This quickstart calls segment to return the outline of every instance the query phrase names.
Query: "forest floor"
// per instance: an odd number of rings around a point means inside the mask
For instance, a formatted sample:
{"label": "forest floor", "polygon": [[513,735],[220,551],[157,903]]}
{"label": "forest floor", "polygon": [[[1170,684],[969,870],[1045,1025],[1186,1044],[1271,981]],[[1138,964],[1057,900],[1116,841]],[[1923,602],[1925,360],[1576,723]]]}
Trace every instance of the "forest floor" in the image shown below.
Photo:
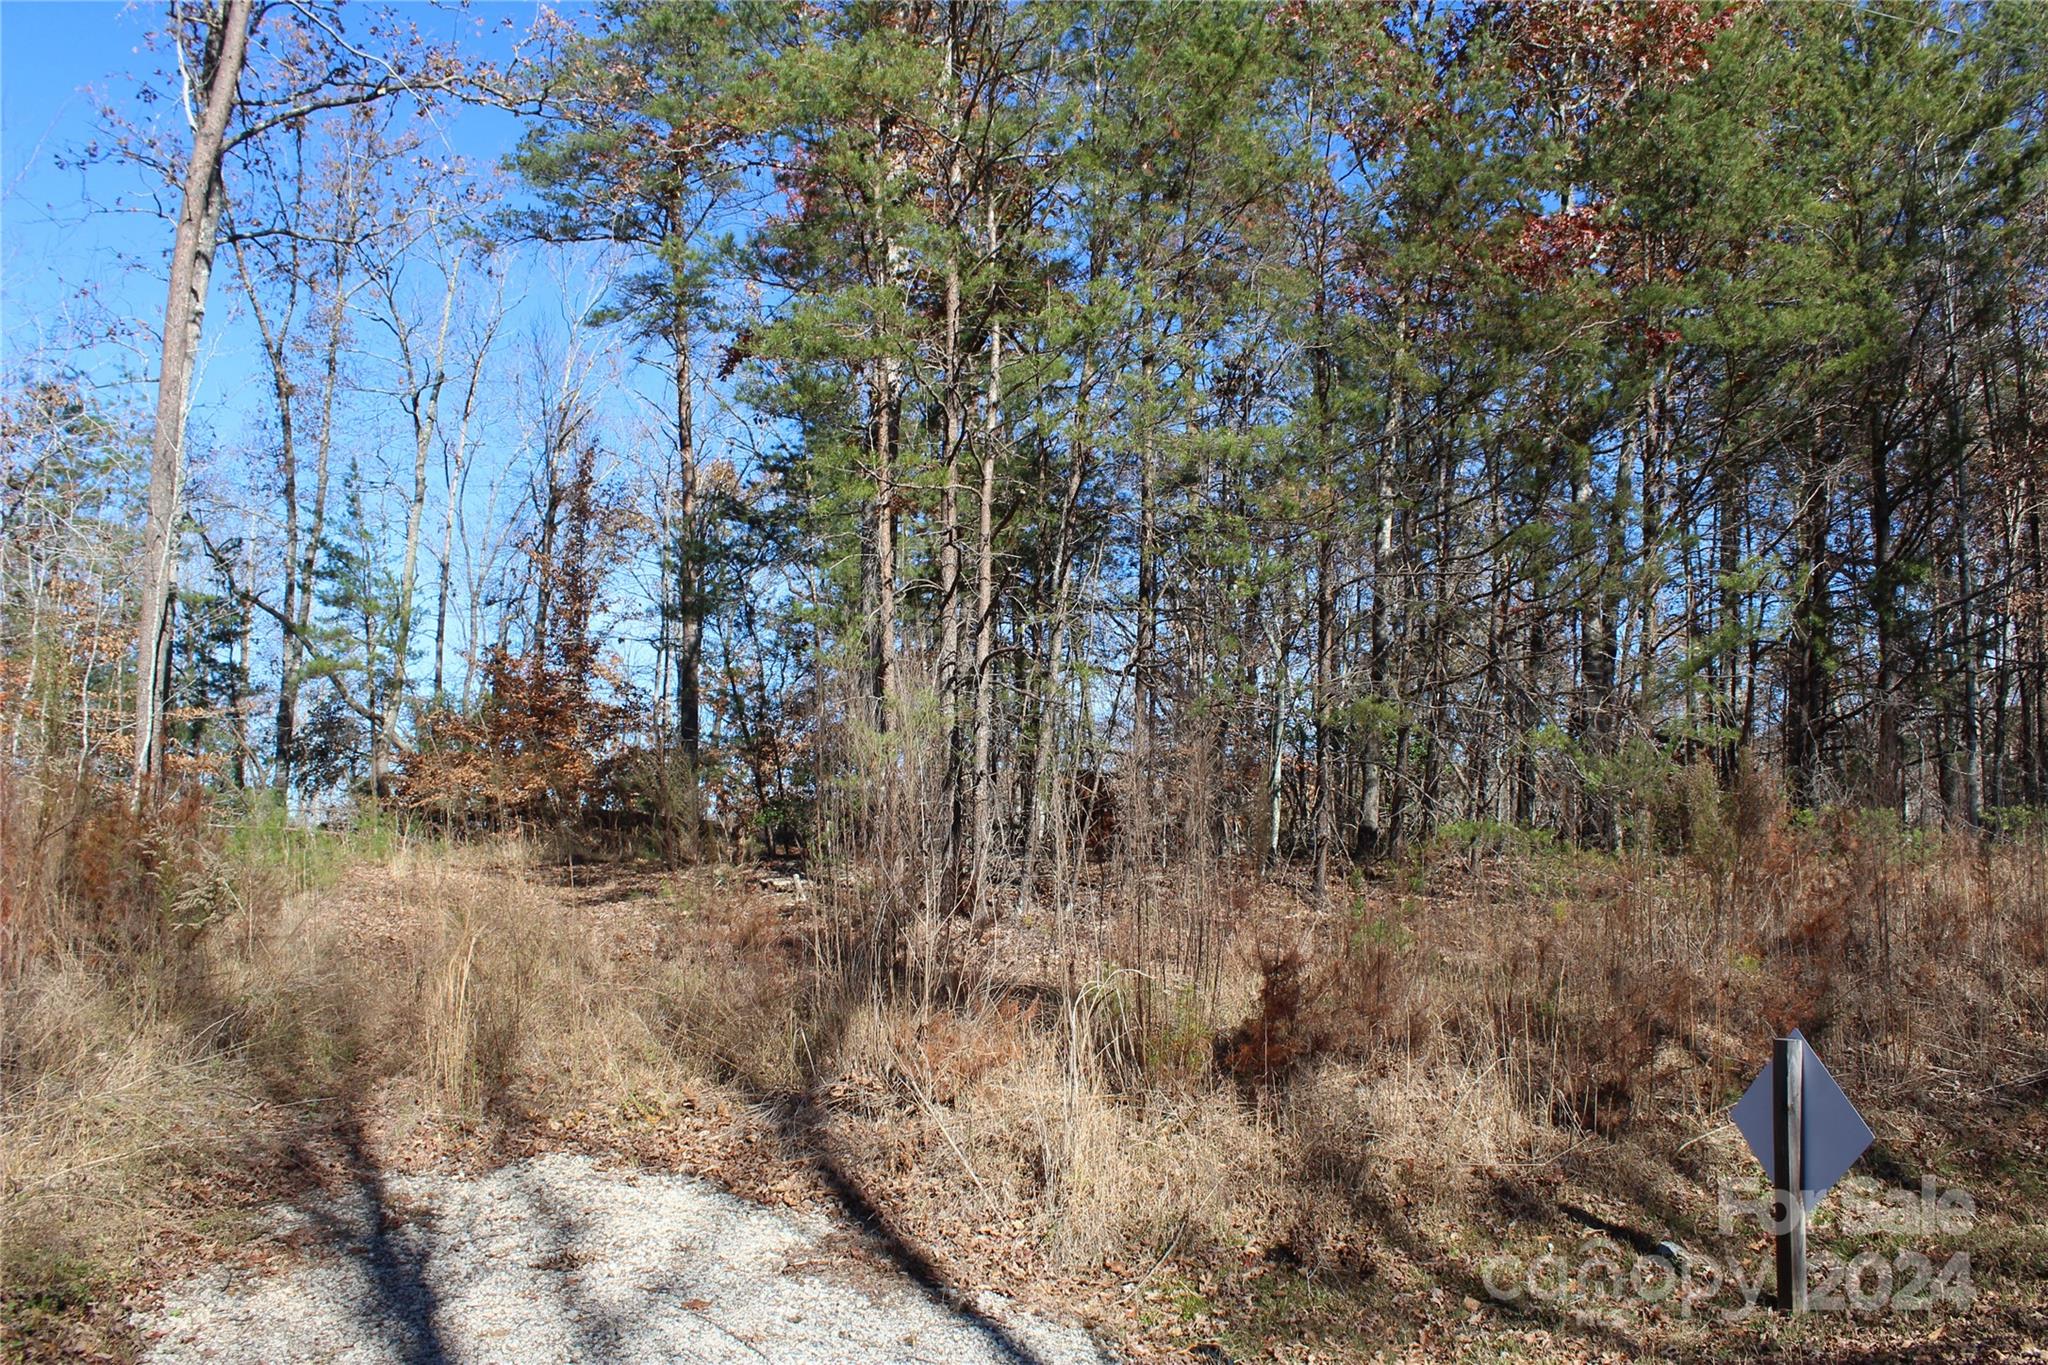
{"label": "forest floor", "polygon": [[[1241,956],[1219,970],[1212,1017],[1153,1029],[1202,1061],[1136,1086],[1061,1061],[1103,1017],[1053,1008],[1046,985],[1013,971],[968,999],[860,1000],[806,1013],[791,956],[813,914],[815,889],[788,869],[559,868],[526,857],[440,851],[353,866],[306,892],[181,989],[215,994],[213,1053],[179,1052],[146,1125],[123,1131],[112,1107],[142,1083],[110,1070],[84,1100],[11,1096],[5,1344],[23,1358],[524,1360],[553,1358],[1075,1360],[1101,1346],[1134,1360],[2041,1359],[2048,1333],[2048,1039],[2003,1037],[2008,1072],[1932,1099],[1900,1089],[1861,1096],[1880,1141],[1822,1213],[1814,1246],[1849,1269],[1815,1280],[1822,1311],[1793,1324],[1771,1312],[1769,1240],[1727,1198],[1762,1186],[1724,1111],[1736,1073],[1656,1049],[1628,1124],[1543,1123],[1518,1112],[1484,1071],[1319,1064],[1264,1086],[1205,1074],[1215,1025],[1261,1001],[1257,966]],[[974,954],[1015,965],[1044,927],[1020,922],[979,933]],[[85,989],[73,971],[18,1006],[25,1027]],[[1473,888],[1422,892],[1431,922],[1451,923]],[[164,1008],[130,1034],[129,1049],[163,1048]],[[1563,914],[1545,899],[1514,912],[1545,923]],[[52,1145],[91,1128],[98,1147]],[[1884,1190],[1929,1195],[1908,1209]]]}

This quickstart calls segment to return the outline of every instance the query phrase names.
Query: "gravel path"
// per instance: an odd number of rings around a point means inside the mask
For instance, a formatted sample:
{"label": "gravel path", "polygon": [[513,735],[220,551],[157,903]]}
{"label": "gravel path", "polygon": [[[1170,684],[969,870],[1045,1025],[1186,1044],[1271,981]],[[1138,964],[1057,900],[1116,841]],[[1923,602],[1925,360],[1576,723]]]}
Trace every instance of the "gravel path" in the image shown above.
{"label": "gravel path", "polygon": [[274,1264],[255,1269],[213,1267],[166,1288],[160,1308],[138,1316],[149,1362],[561,1362],[566,1361],[1037,1362],[1053,1365],[1111,1361],[1082,1330],[1033,1317],[989,1296],[971,1307],[951,1305],[907,1276],[873,1270],[833,1249],[827,1220],[753,1205],[695,1177],[606,1169],[581,1156],[551,1155],[505,1166],[484,1176],[392,1176],[352,1196],[273,1212]]}

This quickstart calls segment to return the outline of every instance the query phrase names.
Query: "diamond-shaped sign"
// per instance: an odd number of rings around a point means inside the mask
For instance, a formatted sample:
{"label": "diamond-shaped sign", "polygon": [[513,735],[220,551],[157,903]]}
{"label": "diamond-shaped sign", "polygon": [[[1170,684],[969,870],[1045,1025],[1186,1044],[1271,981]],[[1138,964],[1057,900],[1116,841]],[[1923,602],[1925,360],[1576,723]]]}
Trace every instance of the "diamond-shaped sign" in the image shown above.
{"label": "diamond-shaped sign", "polygon": [[[1803,1197],[1808,1213],[1872,1143],[1874,1135],[1817,1056],[1810,1043],[1802,1047],[1803,1067],[1801,1075],[1803,1122]],[[1768,1063],[1729,1114],[1776,1189],[1777,1183],[1773,1137],[1774,1064]],[[1805,1041],[1795,1029],[1789,1036]]]}

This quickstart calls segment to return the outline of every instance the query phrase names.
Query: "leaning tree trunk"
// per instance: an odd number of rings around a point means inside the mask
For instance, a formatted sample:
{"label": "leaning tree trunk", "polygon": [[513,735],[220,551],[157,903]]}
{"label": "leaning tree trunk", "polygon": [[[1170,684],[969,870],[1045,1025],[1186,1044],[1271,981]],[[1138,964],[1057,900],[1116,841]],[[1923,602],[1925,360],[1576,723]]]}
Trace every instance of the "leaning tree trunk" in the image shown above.
{"label": "leaning tree trunk", "polygon": [[246,55],[252,0],[228,0],[210,19],[202,74],[205,94],[184,182],[168,284],[156,418],[153,435],[136,658],[133,790],[138,801],[158,787],[163,771],[163,720],[169,673],[170,608],[175,571],[175,529],[181,490],[186,410],[224,199],[221,169],[226,133]]}

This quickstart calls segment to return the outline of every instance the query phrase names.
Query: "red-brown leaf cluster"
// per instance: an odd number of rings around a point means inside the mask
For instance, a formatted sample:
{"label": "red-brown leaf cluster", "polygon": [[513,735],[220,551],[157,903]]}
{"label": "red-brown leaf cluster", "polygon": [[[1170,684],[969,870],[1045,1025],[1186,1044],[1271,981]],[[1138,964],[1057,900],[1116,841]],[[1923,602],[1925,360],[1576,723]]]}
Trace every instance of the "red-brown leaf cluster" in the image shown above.
{"label": "red-brown leaf cluster", "polygon": [[1580,206],[1549,213],[1528,216],[1506,254],[1506,268],[1516,277],[1534,288],[1549,288],[1572,275],[1590,268],[1602,255],[1615,231],[1595,206]]}
{"label": "red-brown leaf cluster", "polygon": [[1643,84],[1674,84],[1694,78],[1708,71],[1710,44],[1750,7],[1740,3],[1713,13],[1692,0],[1664,0],[1646,4],[1628,0],[1508,0],[1499,7],[1497,22],[1508,38],[1510,62],[1519,73],[1557,87],[1584,87],[1596,98],[1621,99]]}

